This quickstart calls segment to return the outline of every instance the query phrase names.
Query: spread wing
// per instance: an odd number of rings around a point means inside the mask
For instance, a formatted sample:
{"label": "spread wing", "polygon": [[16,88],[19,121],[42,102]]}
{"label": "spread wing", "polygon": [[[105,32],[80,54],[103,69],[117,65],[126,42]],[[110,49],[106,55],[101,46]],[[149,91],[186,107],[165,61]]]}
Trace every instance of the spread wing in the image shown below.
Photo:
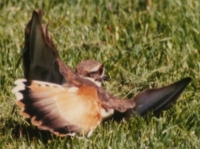
{"label": "spread wing", "polygon": [[191,81],[191,79],[190,77],[186,77],[186,78],[180,80],[167,86],[162,87],[158,88],[151,89],[147,89],[143,91],[137,95],[132,99],[131,98],[129,102],[131,103],[131,101],[134,102],[135,106],[132,108],[127,108],[127,110],[125,112],[115,111],[113,118],[116,120],[120,120],[123,118],[129,118],[132,114],[136,113],[142,116],[145,116],[148,112],[152,112],[153,114],[157,116],[163,111],[173,106],[173,105],[177,100],[181,94],[187,86]]}
{"label": "spread wing", "polygon": [[152,112],[156,115],[159,115],[162,111],[167,109],[171,107],[177,100],[181,94],[187,86],[191,81],[191,79],[190,77],[186,77],[186,78],[180,80],[167,86],[159,88],[151,89],[144,90],[144,91],[135,96],[134,100],[136,104],[135,110],[138,114],[143,115],[148,114],[146,113],[150,111]]}
{"label": "spread wing", "polygon": [[17,101],[16,99],[17,104],[21,107],[22,111],[22,115],[26,117],[31,119],[32,124],[36,125],[40,129],[44,130],[48,130],[52,132],[57,135],[62,136],[71,135],[74,133],[78,133],[84,135],[89,133],[99,125],[101,121],[101,104],[97,100],[97,91],[93,88],[80,88],[74,87],[66,88],[60,85],[45,82],[37,81],[28,81],[21,79],[15,81],[16,87],[11,91],[16,95]]}
{"label": "spread wing", "polygon": [[38,80],[45,81],[53,83],[61,84],[64,80],[58,69],[58,65],[56,61],[58,57],[58,53],[56,48],[48,34],[48,28],[47,24],[43,29],[41,21],[42,19],[42,11],[38,9],[38,12],[34,11],[33,12],[31,20],[28,23],[25,29],[25,44],[23,52],[23,56],[24,74],[26,79],[31,80]]}

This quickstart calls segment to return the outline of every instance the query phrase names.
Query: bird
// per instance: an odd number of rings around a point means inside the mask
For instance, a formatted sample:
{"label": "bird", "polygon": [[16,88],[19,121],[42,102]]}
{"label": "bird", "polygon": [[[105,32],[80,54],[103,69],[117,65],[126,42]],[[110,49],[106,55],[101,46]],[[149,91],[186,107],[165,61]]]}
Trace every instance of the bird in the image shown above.
{"label": "bird", "polygon": [[109,79],[109,77],[105,75],[105,69],[102,63],[95,60],[87,60],[80,62],[74,70],[63,62],[60,58],[57,49],[48,33],[48,23],[44,28],[42,25],[42,10],[40,9],[37,11],[33,11],[32,16],[25,29],[25,42],[23,51],[22,60],[24,71],[24,79],[18,79],[14,82],[15,86],[12,90],[16,97],[16,103],[21,109],[21,114],[26,118],[30,119],[32,124],[43,130],[47,130],[58,136],[73,136],[77,134],[89,137],[91,136],[93,131],[103,122],[111,118],[117,121],[124,119],[128,119],[135,114],[145,116],[148,112],[152,112],[158,114],[172,106],[186,87],[191,81],[191,77],[187,77],[180,80],[167,86],[151,89],[147,89],[130,99],[121,99],[109,93],[101,87],[102,82]]}

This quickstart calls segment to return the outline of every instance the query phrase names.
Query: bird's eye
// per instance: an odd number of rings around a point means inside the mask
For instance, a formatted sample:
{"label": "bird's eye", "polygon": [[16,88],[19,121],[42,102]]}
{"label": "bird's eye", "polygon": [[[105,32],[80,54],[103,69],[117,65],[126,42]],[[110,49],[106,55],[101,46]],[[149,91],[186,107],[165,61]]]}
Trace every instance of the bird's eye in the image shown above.
{"label": "bird's eye", "polygon": [[101,68],[98,69],[98,73],[100,76],[103,72],[103,65],[99,67]]}

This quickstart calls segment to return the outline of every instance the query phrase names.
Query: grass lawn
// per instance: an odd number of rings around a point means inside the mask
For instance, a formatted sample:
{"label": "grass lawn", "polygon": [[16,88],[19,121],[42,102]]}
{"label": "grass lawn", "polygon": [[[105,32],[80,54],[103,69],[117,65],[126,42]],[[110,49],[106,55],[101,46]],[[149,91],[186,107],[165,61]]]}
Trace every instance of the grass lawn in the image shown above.
{"label": "grass lawn", "polygon": [[[66,1],[64,0],[44,2],[35,0],[31,1],[23,0],[1,0],[0,3],[0,106],[0,148],[6,149],[13,148],[84,148],[99,148],[120,149],[125,148],[146,149],[185,148],[200,149],[200,31],[200,0],[135,0],[109,0],[86,0],[88,1],[72,0]],[[104,84],[104,88],[111,93],[122,98],[130,98],[144,89],[158,87],[169,84],[187,76],[191,76],[193,80],[183,93],[174,107],[167,111],[163,112],[162,116],[158,118],[154,117],[150,112],[146,119],[134,115],[129,121],[125,121],[118,123],[111,121],[101,124],[90,138],[82,137],[72,137],[60,138],[53,135],[48,132],[39,130],[24,119],[19,113],[19,109],[15,104],[15,98],[11,91],[15,79],[23,77],[23,71],[20,59],[24,41],[24,29],[32,14],[32,10],[42,8],[44,13],[43,23],[49,22],[49,30],[54,42],[59,50],[60,56],[65,63],[74,68],[81,61],[87,59],[95,59],[103,62],[112,80]]]}

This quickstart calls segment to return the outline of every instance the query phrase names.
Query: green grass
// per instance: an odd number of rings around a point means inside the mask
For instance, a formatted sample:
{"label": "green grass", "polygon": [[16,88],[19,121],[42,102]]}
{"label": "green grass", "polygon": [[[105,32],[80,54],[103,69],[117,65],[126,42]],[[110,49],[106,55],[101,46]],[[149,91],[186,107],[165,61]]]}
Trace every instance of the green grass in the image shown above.
{"label": "green grass", "polygon": [[[0,5],[0,116],[0,147],[5,149],[12,148],[111,148],[115,149],[128,148],[144,149],[153,148],[157,149],[166,148],[184,148],[200,149],[200,94],[199,90],[200,84],[200,0],[152,0],[151,4],[144,0],[136,0],[132,1],[128,0],[119,1],[93,0],[84,1],[72,0],[67,2],[63,0],[57,1],[42,2],[22,0],[1,0]],[[131,98],[143,89],[163,86],[188,76],[192,77],[193,81],[186,89],[174,107],[164,113],[159,119],[149,114],[146,119],[136,116],[127,121],[119,123],[113,122],[107,122],[97,128],[91,138],[79,137],[72,137],[60,138],[53,135],[48,132],[39,130],[26,121],[19,114],[19,109],[15,104],[15,98],[11,91],[15,79],[24,77],[21,63],[18,65],[24,41],[24,29],[31,16],[33,9],[42,8],[44,12],[43,23],[49,22],[49,27],[50,33],[63,61],[67,64],[74,68],[78,62],[87,59],[95,59],[104,63],[108,73],[111,77],[111,82],[105,83],[104,87],[111,93],[123,98]]]}

